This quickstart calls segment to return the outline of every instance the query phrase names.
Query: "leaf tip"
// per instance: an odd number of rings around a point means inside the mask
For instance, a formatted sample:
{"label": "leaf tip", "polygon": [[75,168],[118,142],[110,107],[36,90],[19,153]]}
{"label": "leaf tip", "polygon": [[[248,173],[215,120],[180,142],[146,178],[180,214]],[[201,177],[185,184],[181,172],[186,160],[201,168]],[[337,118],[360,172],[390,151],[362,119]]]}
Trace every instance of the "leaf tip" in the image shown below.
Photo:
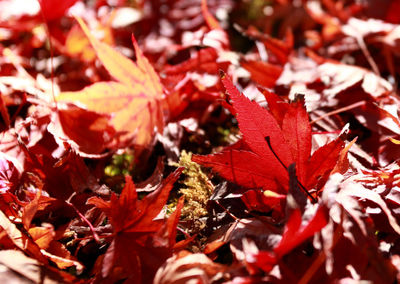
{"label": "leaf tip", "polygon": [[137,41],[133,33],[132,32],[131,38],[133,46],[136,48],[137,44],[138,46]]}

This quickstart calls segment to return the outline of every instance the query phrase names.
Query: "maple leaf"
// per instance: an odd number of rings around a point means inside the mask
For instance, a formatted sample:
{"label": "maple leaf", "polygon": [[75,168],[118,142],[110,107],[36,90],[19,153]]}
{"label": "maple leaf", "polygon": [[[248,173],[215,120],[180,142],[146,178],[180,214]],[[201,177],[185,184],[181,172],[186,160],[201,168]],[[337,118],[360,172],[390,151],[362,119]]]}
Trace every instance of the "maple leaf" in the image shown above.
{"label": "maple leaf", "polygon": [[9,160],[9,156],[8,158],[4,153],[0,152],[0,193],[4,193],[8,191],[13,191],[13,190],[16,186],[18,184],[19,176],[19,172],[12,161]]}
{"label": "maple leaf", "polygon": [[[180,215],[180,211],[183,205],[183,198],[177,207],[178,213],[171,215],[172,220],[165,225],[165,221],[162,219],[155,220],[155,218],[160,212],[166,203],[168,196],[173,184],[177,179],[183,169],[179,169],[172,174],[154,191],[139,201],[134,184],[129,176],[126,177],[126,184],[119,198],[113,193],[109,202],[97,197],[90,198],[87,203],[92,204],[104,211],[109,218],[115,232],[115,236],[104,257],[101,278],[111,278],[116,277],[120,279],[126,278],[135,283],[145,282],[153,277],[156,270],[172,253],[172,246],[175,242],[176,226]],[[121,267],[124,271],[124,275],[113,276],[116,267]],[[164,231],[164,235],[160,233],[160,230]],[[167,239],[166,243],[162,239]]]}
{"label": "maple leaf", "polygon": [[[69,31],[66,37],[65,44],[65,53],[72,57],[79,57],[82,61],[87,62],[92,62],[96,59],[96,55],[95,51],[90,42],[88,38],[78,23],[75,23]],[[93,30],[92,33],[102,33],[102,42],[110,45],[114,45],[114,39],[110,25],[111,24],[102,24],[101,22],[95,21],[96,25],[92,25]]]}
{"label": "maple leaf", "polygon": [[10,220],[1,210],[0,213],[0,226],[2,233],[7,235],[9,237],[16,247],[29,254],[35,258],[42,263],[47,264],[48,262],[41,251],[39,247],[31,238],[28,234],[26,230],[19,230],[17,226],[12,222]]}
{"label": "maple leaf", "polygon": [[53,227],[50,225],[43,227],[33,227],[28,230],[29,234],[35,242],[41,249],[42,254],[53,262],[61,269],[65,269],[74,265],[78,272],[82,272],[83,266],[78,262],[77,262],[63,244],[55,240],[55,233]]}
{"label": "maple leaf", "polygon": [[164,126],[163,110],[160,103],[163,93],[163,87],[158,76],[151,65],[142,53],[133,37],[132,38],[133,43],[136,54],[136,64],[115,50],[110,46],[96,39],[90,32],[83,20],[77,17],[77,20],[93,47],[99,59],[110,74],[117,82],[101,82],[95,83],[78,92],[63,92],[57,98],[58,101],[66,101],[80,103],[86,106],[88,110],[112,115],[112,124],[117,131],[122,133],[121,139],[120,143],[131,143],[134,135],[134,143],[138,148],[145,147],[149,147],[152,141],[155,127],[161,133]]}
{"label": "maple leaf", "polygon": [[3,281],[10,283],[58,283],[82,283],[76,277],[64,271],[58,270],[51,266],[45,266],[35,259],[26,256],[23,252],[16,250],[3,250],[0,251],[0,262],[3,267],[4,265]]}
{"label": "maple leaf", "polygon": [[67,10],[69,8],[77,2],[77,0],[69,0],[58,2],[60,1],[54,0],[39,0],[40,5],[45,19],[48,21],[59,19],[61,17],[62,17]]}
{"label": "maple leaf", "polygon": [[216,275],[221,274],[227,269],[221,264],[214,262],[205,255],[200,253],[192,254],[186,250],[181,253],[172,257],[158,270],[153,283],[158,284],[186,283],[191,282],[197,282],[202,279],[200,283],[211,283],[215,281]]}
{"label": "maple leaf", "polygon": [[262,61],[251,61],[243,59],[241,62],[241,66],[250,72],[252,80],[265,87],[270,88],[274,87],[276,82],[280,76],[283,71],[283,69],[281,66]]}
{"label": "maple leaf", "polygon": [[269,272],[280,260],[285,255],[319,231],[328,224],[328,219],[327,208],[324,206],[319,206],[313,217],[308,222],[306,225],[302,225],[302,217],[300,209],[295,209],[290,216],[284,230],[281,241],[274,247],[273,252],[266,251],[262,251],[255,253],[246,253],[246,261],[251,271],[253,265],[267,272]]}
{"label": "maple leaf", "polygon": [[95,157],[104,151],[107,146],[111,143],[116,131],[110,124],[110,115],[103,114],[83,109],[71,104],[66,106],[59,104],[56,111],[51,114],[52,118],[50,123],[47,128],[49,132],[53,134],[56,140],[61,142],[59,144],[63,145],[64,141],[68,141],[72,148],[82,156]]}
{"label": "maple leaf", "polygon": [[217,49],[211,47],[207,47],[194,52],[190,58],[178,64],[172,65],[166,65],[163,71],[167,76],[162,79],[163,84],[169,95],[166,99],[170,116],[170,121],[178,121],[183,118],[192,117],[200,120],[204,115],[205,111],[210,111],[209,105],[220,99],[220,94],[218,86],[220,85],[218,78],[219,70],[228,70],[229,62],[223,59],[219,54]]}
{"label": "maple leaf", "polygon": [[[287,63],[289,55],[292,52],[294,43],[294,39],[292,31],[289,28],[286,32],[285,40],[281,40],[274,38],[267,34],[259,32],[254,26],[250,26],[245,30],[241,30],[242,33],[251,38],[259,41],[263,43],[268,51],[269,51],[276,57],[276,61],[283,65]],[[240,27],[238,27],[240,31]]]}
{"label": "maple leaf", "polygon": [[201,5],[203,16],[206,22],[210,29],[215,29],[222,30],[222,29],[218,22],[209,11],[208,8],[207,4],[207,0],[201,0]]}
{"label": "maple leaf", "polygon": [[[193,156],[193,160],[205,166],[211,167],[225,178],[245,187],[258,187],[280,193],[287,192],[289,185],[288,166],[295,162],[298,179],[308,190],[314,187],[319,183],[323,184],[329,173],[335,166],[341,150],[344,146],[343,141],[339,138],[318,149],[311,157],[311,129],[304,105],[304,101],[300,96],[296,101],[289,104],[280,101],[279,97],[271,93],[266,96],[267,100],[275,103],[270,104],[271,113],[240,93],[227,77],[223,75],[222,80],[231,99],[244,141],[250,150],[232,147],[227,147],[221,153],[205,156]],[[285,105],[275,109],[273,107],[281,104]],[[266,137],[270,142],[269,146]]]}

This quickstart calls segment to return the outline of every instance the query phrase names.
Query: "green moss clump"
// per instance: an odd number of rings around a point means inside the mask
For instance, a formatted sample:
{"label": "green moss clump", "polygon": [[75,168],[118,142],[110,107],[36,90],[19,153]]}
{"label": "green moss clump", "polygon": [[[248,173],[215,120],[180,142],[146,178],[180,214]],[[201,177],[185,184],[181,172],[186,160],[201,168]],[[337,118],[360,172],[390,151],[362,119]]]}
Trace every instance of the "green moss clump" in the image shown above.
{"label": "green moss clump", "polygon": [[182,217],[183,221],[188,221],[193,222],[195,228],[202,229],[205,225],[199,218],[206,216],[207,212],[206,206],[214,188],[207,176],[201,169],[200,165],[192,161],[192,153],[182,150],[179,162],[171,165],[184,168],[183,173],[186,177],[182,183],[185,187],[181,188],[178,192],[185,197],[185,204],[182,210]]}
{"label": "green moss clump", "polygon": [[104,168],[104,183],[111,188],[111,190],[115,192],[120,193],[123,187],[124,187],[125,179],[124,177],[127,175],[132,175],[135,169],[135,165],[134,160],[135,158],[133,150],[126,150],[125,152],[118,154],[114,154],[111,159],[110,163]]}
{"label": "green moss clump", "polygon": [[133,153],[126,152],[122,154],[115,154],[112,156],[112,160],[110,164],[106,166],[104,171],[106,176],[113,177],[119,175],[128,175],[133,170],[134,162],[134,157]]}

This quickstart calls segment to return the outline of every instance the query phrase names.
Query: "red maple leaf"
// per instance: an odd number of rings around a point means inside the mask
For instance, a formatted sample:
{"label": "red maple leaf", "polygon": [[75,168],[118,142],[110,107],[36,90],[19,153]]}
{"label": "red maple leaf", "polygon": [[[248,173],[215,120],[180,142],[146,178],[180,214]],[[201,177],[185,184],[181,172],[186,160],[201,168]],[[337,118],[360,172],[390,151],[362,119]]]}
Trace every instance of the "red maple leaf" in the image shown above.
{"label": "red maple leaf", "polygon": [[295,209],[290,216],[281,239],[272,252],[266,251],[262,251],[255,253],[246,253],[246,260],[249,270],[252,271],[256,267],[268,272],[279,262],[281,258],[313,235],[327,225],[328,221],[327,210],[324,206],[320,206],[316,211],[314,216],[309,220],[307,224],[302,226],[302,218],[300,209]]}
{"label": "red maple leaf", "polygon": [[50,0],[40,0],[39,2],[41,6],[41,8],[43,15],[47,21],[55,20],[61,18],[70,7],[74,5],[77,1],[77,0],[58,1]]}
{"label": "red maple leaf", "polygon": [[340,153],[345,143],[339,138],[318,149],[311,156],[311,127],[302,96],[298,96],[294,102],[286,103],[273,93],[265,93],[266,98],[269,104],[270,112],[256,103],[251,101],[238,91],[231,81],[224,75],[222,81],[232,101],[233,108],[236,113],[239,125],[246,147],[241,143],[226,148],[219,153],[206,156],[193,156],[194,161],[204,166],[211,167],[223,177],[245,187],[254,188],[261,188],[280,193],[286,193],[289,187],[289,178],[287,169],[292,163],[296,163],[296,171],[298,179],[305,189],[320,188],[324,183],[337,162]]}
{"label": "red maple leaf", "polygon": [[88,200],[88,204],[92,204],[104,211],[113,226],[114,234],[114,238],[103,259],[101,271],[100,280],[104,280],[115,281],[123,279],[128,279],[129,283],[149,283],[157,270],[168,257],[172,255],[172,250],[175,243],[176,226],[180,216],[180,211],[183,205],[183,199],[178,203],[176,213],[171,215],[169,220],[159,219],[155,219],[160,213],[166,202],[170,191],[174,183],[182,172],[180,168],[172,174],[154,191],[139,201],[134,184],[129,176],[126,177],[126,183],[120,197],[113,193],[109,202],[97,197],[93,197]]}

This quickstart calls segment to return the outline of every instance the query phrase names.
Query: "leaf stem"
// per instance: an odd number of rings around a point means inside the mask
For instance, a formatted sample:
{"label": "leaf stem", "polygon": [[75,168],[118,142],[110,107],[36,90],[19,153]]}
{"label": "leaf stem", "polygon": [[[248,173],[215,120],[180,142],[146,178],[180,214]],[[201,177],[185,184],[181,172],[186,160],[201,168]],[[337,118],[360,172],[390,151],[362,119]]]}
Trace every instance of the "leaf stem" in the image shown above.
{"label": "leaf stem", "polygon": [[89,220],[75,207],[75,205],[68,201],[66,201],[66,204],[73,208],[74,210],[81,219],[87,224],[89,228],[92,233],[94,240],[98,243],[100,243],[100,239],[97,233],[96,233],[95,229]]}

